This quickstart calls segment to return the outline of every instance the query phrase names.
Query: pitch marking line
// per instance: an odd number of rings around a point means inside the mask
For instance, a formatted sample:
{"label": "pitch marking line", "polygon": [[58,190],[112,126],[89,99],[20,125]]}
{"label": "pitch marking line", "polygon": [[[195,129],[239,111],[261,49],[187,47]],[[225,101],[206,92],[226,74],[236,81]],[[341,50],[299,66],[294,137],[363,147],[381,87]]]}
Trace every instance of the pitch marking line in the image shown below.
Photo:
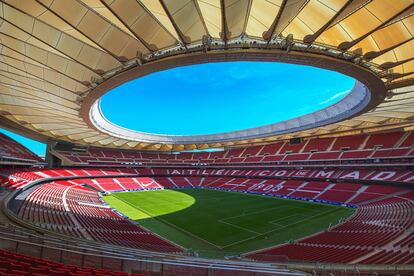
{"label": "pitch marking line", "polygon": [[[266,232],[263,233],[255,231],[252,230],[238,225],[227,221],[234,218],[244,217],[251,216],[249,215],[255,214],[267,212],[267,211],[282,208],[292,208],[292,206],[275,206],[277,207],[268,208],[263,210],[251,212],[249,213],[244,213],[244,211],[242,215],[233,216],[218,220],[218,222],[226,224],[231,226],[237,228],[244,230],[248,232],[256,234],[255,237],[257,237],[266,233]],[[293,214],[295,215],[290,215],[276,220],[268,221],[267,223],[277,226],[279,227],[275,229],[271,229],[274,231],[281,228],[285,227],[285,225],[276,223],[274,222],[279,221],[293,216],[297,216],[299,214]],[[304,208],[299,208],[302,209]]]}
{"label": "pitch marking line", "polygon": [[[226,222],[226,220],[233,218],[243,217],[244,216],[258,213],[263,212],[274,209],[279,208],[290,208],[293,206],[278,206],[276,207],[268,208],[264,210],[256,212],[252,212],[252,213],[235,216],[219,220],[218,221],[246,231],[249,232],[257,234],[254,236],[257,237],[266,233],[257,232],[250,229],[248,229],[232,223]],[[272,229],[272,231],[275,231],[284,227],[286,226],[282,224],[274,223],[277,221],[283,220],[290,217],[297,216],[300,214],[293,214],[295,215],[290,215],[280,218],[276,220],[268,221],[268,223],[279,227],[277,228]]]}
{"label": "pitch marking line", "polygon": [[[251,212],[249,213],[244,213],[244,211],[242,215],[233,216],[218,220],[218,222],[226,224],[236,228],[241,229],[248,232],[256,234],[253,237],[258,237],[264,234],[264,233],[259,232],[251,230],[233,223],[228,222],[225,220],[234,219],[232,218],[246,217],[254,214],[263,213],[272,210],[282,208],[289,208],[292,206],[275,206],[277,207],[268,208],[263,210]],[[279,226],[279,228],[283,228],[284,225],[273,223],[272,224],[272,221],[268,222],[268,223]],[[224,247],[227,247],[229,245],[224,245]],[[252,238],[252,237],[248,238],[248,239]],[[276,229],[271,229],[274,230]]]}
{"label": "pitch marking line", "polygon": [[[233,223],[227,221],[234,218],[245,217],[249,216],[253,214],[263,213],[268,211],[270,210],[282,208],[291,208],[291,206],[277,206],[275,207],[269,208],[259,211],[252,212],[250,213],[244,213],[244,211],[242,215],[233,216],[218,220],[219,222],[227,224],[232,226],[238,228],[245,230],[249,232],[254,233],[259,235],[262,234],[262,233],[254,231],[250,229],[245,228]],[[282,227],[285,225],[278,224],[273,222],[278,220],[273,220],[275,221],[268,221],[268,223]],[[282,219],[295,215],[289,215],[291,216],[284,217],[280,219],[281,221]]]}
{"label": "pitch marking line", "polygon": [[269,231],[263,233],[259,235],[254,236],[246,239],[235,242],[224,246],[223,248],[229,247],[234,245],[239,244],[244,242],[255,238],[260,236],[264,236],[275,231],[286,228],[293,225],[303,222],[322,215],[328,213],[338,210],[341,207],[337,207],[339,208],[332,209],[325,212],[322,212],[313,216],[303,219],[287,225],[279,228],[273,229]]}
{"label": "pitch marking line", "polygon": [[276,222],[292,217],[299,216],[303,216],[303,214],[292,214],[294,215],[290,215],[274,220],[273,220],[268,223],[280,226],[284,226],[284,224],[279,224],[274,222]]}
{"label": "pitch marking line", "polygon": [[262,213],[271,210],[281,208],[291,208],[288,206],[275,206],[277,207],[268,208],[258,211],[251,212],[249,213],[245,213],[245,210],[241,215],[231,216],[233,217],[228,217],[218,220],[220,221],[224,220],[225,221],[235,218],[237,218],[247,216],[254,214]]}
{"label": "pitch marking line", "polygon": [[241,229],[251,233],[256,233],[254,234],[260,235],[260,233],[255,231],[253,231],[243,227],[230,223],[226,222],[223,220],[218,220],[218,222],[229,225],[233,227]]}

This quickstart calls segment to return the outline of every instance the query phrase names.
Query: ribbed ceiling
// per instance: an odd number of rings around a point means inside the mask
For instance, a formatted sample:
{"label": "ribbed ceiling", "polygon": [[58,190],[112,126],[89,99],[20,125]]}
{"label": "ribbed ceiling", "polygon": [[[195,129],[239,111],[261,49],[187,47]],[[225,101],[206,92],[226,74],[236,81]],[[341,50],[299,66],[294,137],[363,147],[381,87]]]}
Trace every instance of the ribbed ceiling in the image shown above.
{"label": "ribbed ceiling", "polygon": [[[409,127],[414,121],[414,90],[411,86],[414,82],[414,0],[79,0],[2,0],[0,4],[0,113],[3,118],[19,126],[23,132],[40,134],[44,139],[58,139],[86,145],[132,148],[151,150],[175,150],[242,145],[301,136],[328,135],[339,132],[351,133],[384,128]],[[134,61],[136,66],[152,61],[169,51],[185,55],[201,45],[224,44],[220,51],[226,51],[232,43],[245,43],[243,48],[250,49],[260,44],[263,49],[271,48],[277,39],[283,39],[293,34],[292,51],[301,45],[305,54],[308,47],[320,46],[337,52],[337,59],[346,59],[359,65],[370,64],[392,92],[393,97],[388,97],[379,106],[367,113],[339,123],[281,136],[249,141],[238,141],[216,144],[169,145],[142,143],[119,139],[97,131],[85,122],[80,113],[83,98],[109,75],[113,76],[127,67]],[[209,51],[208,47],[201,47],[200,51]]]}

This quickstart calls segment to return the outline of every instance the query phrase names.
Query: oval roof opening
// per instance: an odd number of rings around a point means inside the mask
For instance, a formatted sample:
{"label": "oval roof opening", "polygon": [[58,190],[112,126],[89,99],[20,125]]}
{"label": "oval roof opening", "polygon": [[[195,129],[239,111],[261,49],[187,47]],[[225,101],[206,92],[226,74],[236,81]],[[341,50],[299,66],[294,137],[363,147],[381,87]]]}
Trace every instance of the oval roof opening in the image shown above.
{"label": "oval roof opening", "polygon": [[114,124],[130,130],[154,134],[187,136],[192,135],[204,135],[235,131],[259,127],[291,119],[323,109],[340,101],[349,93],[355,84],[355,79],[336,72],[309,66],[272,62],[238,62],[221,62],[201,64],[179,67],[154,73],[123,84],[105,94],[101,99],[100,104],[102,112],[106,119]]}

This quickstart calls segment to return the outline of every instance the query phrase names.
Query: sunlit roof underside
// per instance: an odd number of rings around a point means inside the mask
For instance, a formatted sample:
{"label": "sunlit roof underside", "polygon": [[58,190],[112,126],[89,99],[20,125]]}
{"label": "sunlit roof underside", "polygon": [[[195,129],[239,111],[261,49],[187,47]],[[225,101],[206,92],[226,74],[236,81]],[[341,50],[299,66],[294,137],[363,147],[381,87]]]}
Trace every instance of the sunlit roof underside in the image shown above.
{"label": "sunlit roof underside", "polygon": [[[386,128],[409,127],[414,121],[414,99],[411,86],[414,82],[414,0],[232,0],[120,0],[5,0],[0,3],[0,113],[2,117],[22,130],[44,139],[59,139],[86,145],[133,148],[151,150],[177,150],[242,145],[279,139],[317,135],[328,135],[339,132],[355,133],[365,130],[378,130]],[[292,51],[298,51],[296,47],[309,45],[309,49],[302,47],[304,53],[313,47],[320,46],[331,50],[337,57],[361,65],[375,67],[375,72],[389,88],[401,87],[393,90],[394,96],[386,99],[372,111],[338,123],[292,133],[253,140],[244,140],[210,144],[177,144],[143,143],[116,138],[95,129],[88,124],[80,113],[83,100],[97,85],[133,64],[138,67],[145,62],[163,58],[166,50],[185,55],[201,45],[216,43],[225,51],[236,43],[243,43],[246,50],[258,46],[271,48],[277,39],[288,38],[291,33],[294,39],[287,47]]]}

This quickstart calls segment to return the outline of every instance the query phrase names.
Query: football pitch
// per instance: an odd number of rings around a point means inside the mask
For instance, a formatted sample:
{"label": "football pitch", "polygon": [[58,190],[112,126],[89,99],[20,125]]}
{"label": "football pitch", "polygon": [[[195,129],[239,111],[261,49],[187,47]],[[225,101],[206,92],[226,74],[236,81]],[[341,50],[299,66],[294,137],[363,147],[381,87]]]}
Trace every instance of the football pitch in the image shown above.
{"label": "football pitch", "polygon": [[137,221],[140,225],[181,246],[196,252],[201,256],[210,257],[222,257],[228,255],[235,255],[272,246],[292,240],[307,236],[325,229],[352,215],[354,209],[339,206],[257,195],[204,189],[182,189],[178,190],[162,190],[114,193],[103,197],[108,204],[133,220]]}

